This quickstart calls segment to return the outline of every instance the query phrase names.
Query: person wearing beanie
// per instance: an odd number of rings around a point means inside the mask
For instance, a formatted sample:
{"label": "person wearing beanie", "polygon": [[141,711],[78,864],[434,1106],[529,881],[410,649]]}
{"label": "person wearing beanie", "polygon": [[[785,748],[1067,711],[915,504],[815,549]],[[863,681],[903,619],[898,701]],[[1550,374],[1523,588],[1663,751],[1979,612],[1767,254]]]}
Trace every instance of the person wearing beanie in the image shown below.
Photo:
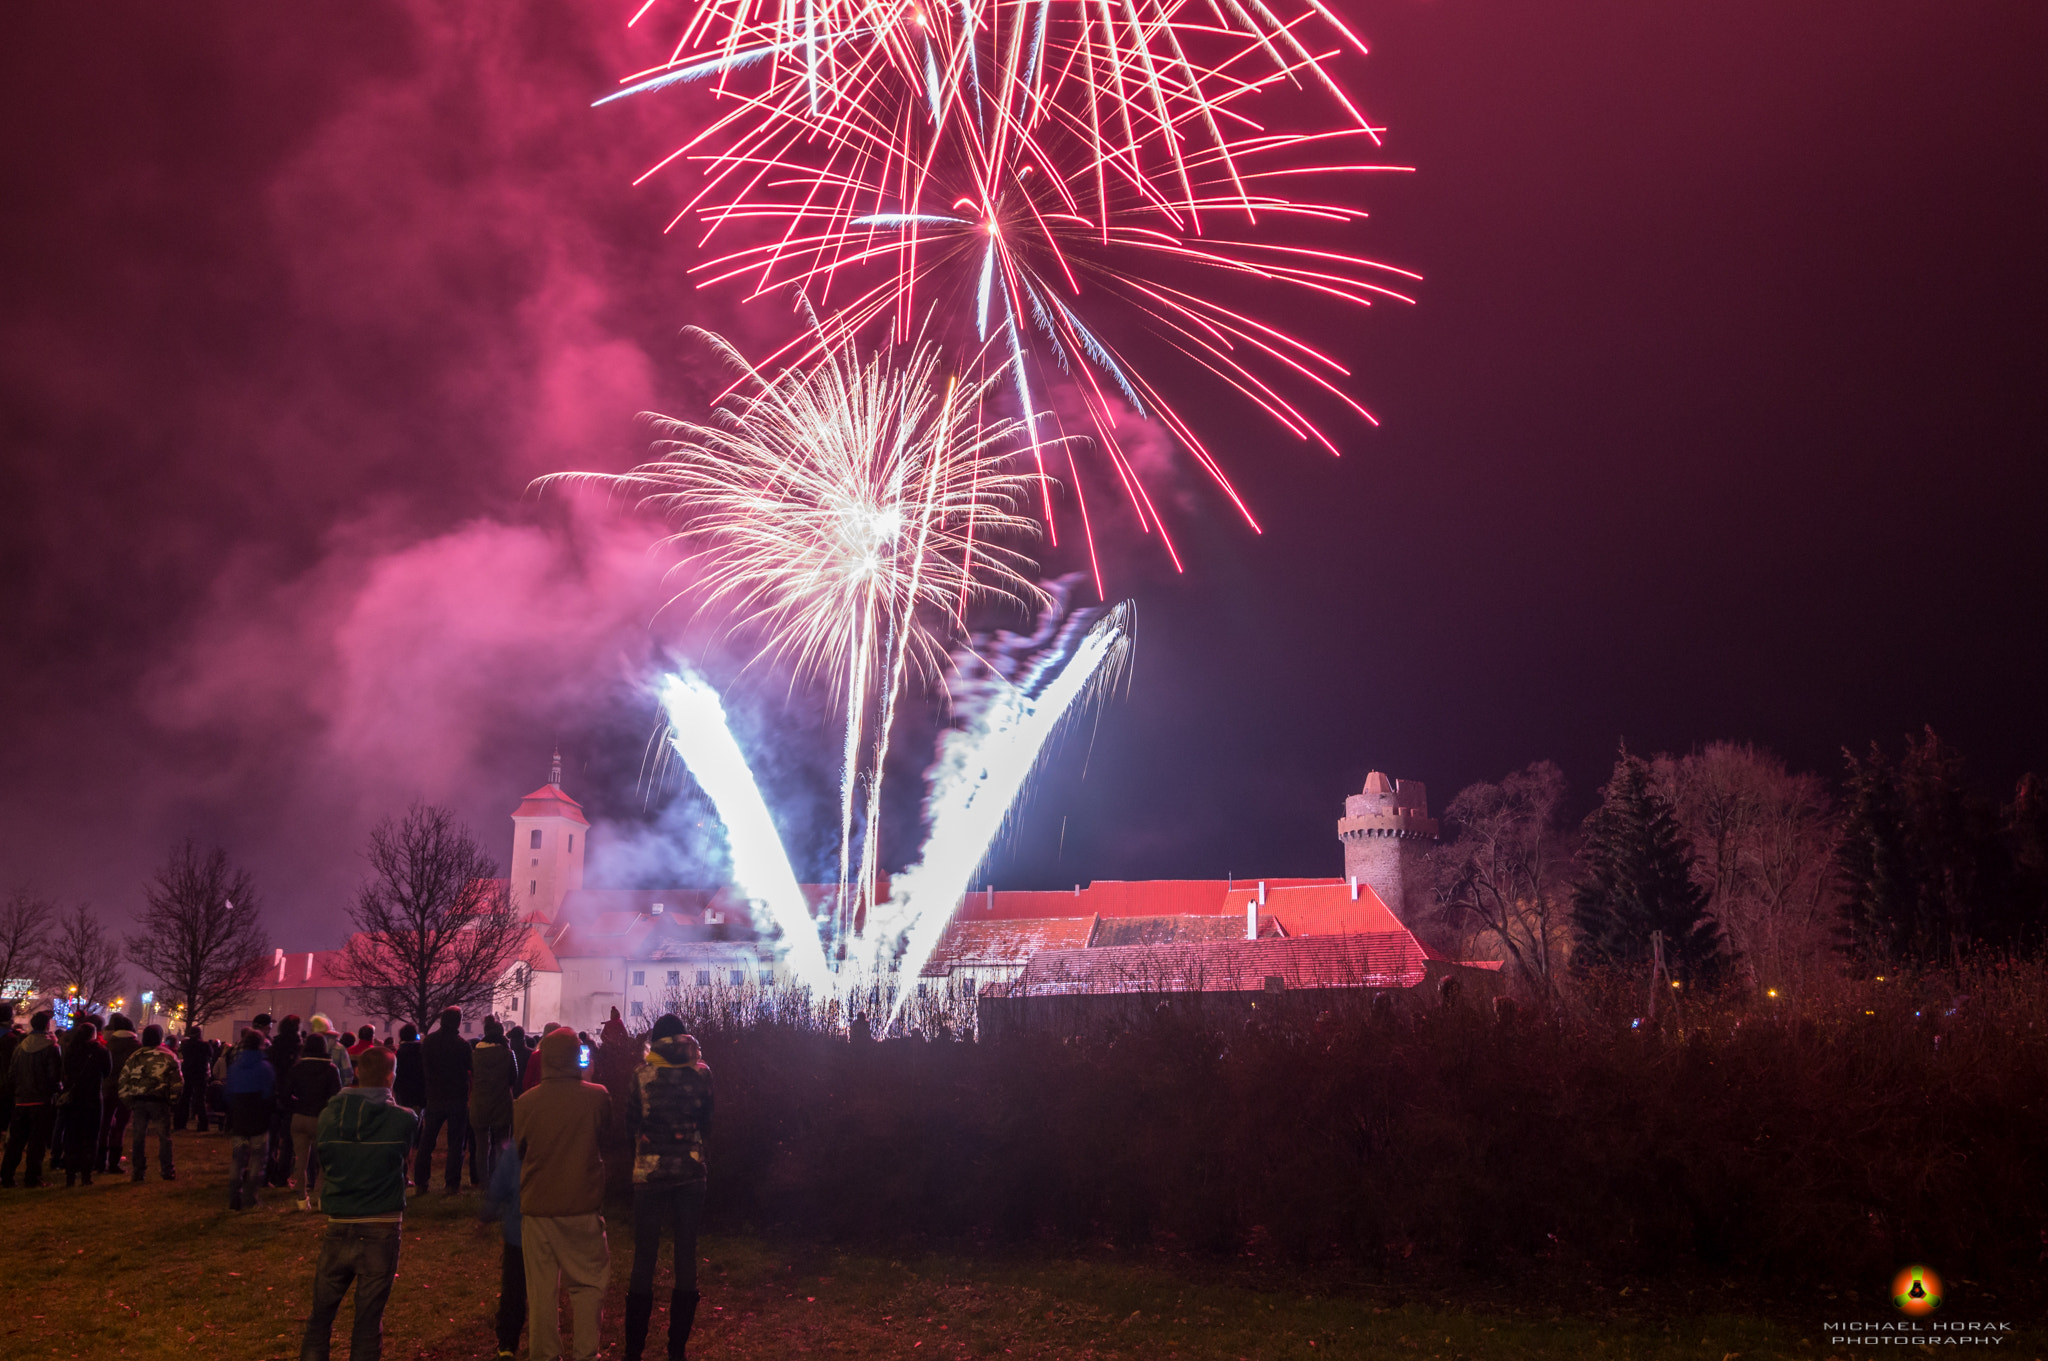
{"label": "person wearing beanie", "polygon": [[530,1361],[559,1361],[559,1293],[566,1286],[573,1317],[573,1342],[576,1361],[590,1361],[597,1353],[602,1300],[609,1276],[609,1253],[601,1211],[605,1186],[604,1148],[611,1128],[611,1100],[602,1086],[582,1080],[578,1038],[572,1030],[556,1029],[541,1042],[542,1081],[514,1102],[513,1135],[520,1157],[521,1236],[527,1283]]}
{"label": "person wearing beanie", "polygon": [[147,1169],[146,1144],[152,1125],[157,1132],[160,1176],[167,1181],[176,1179],[170,1126],[171,1110],[182,1094],[182,1078],[176,1054],[162,1044],[164,1031],[154,1023],[143,1030],[140,1047],[124,1063],[116,1079],[119,1097],[129,1108],[133,1119],[130,1149],[130,1181],[143,1182]]}
{"label": "person wearing beanie", "polygon": [[276,1076],[263,1051],[264,1042],[261,1034],[252,1028],[245,1030],[224,1077],[226,1113],[223,1128],[230,1137],[231,1174],[230,1209],[236,1211],[258,1208],[263,1158],[275,1105]]}
{"label": "person wearing beanie", "polygon": [[424,1109],[426,1104],[426,1082],[419,1031],[412,1023],[406,1023],[401,1026],[395,1053],[396,1059],[395,1074],[392,1086],[393,1098],[397,1104],[416,1112]]}
{"label": "person wearing beanie", "polygon": [[53,1013],[46,1009],[31,1014],[28,1034],[20,1039],[11,1053],[8,1077],[13,1106],[4,1160],[0,1160],[0,1189],[12,1189],[17,1168],[25,1151],[28,1161],[22,1184],[30,1188],[39,1187],[54,1119],[54,1102],[63,1089],[63,1061],[55,1040],[49,1034]]}
{"label": "person wearing beanie", "polygon": [[110,1069],[102,1088],[98,1165],[96,1170],[115,1175],[122,1170],[123,1148],[131,1112],[118,1098],[117,1087],[118,1075],[126,1062],[140,1046],[140,1038],[131,1020],[117,1012],[109,1020],[105,1036],[105,1046],[110,1062]]}
{"label": "person wearing beanie", "polygon": [[328,1056],[326,1036],[315,1031],[304,1039],[299,1058],[287,1074],[279,1098],[290,1119],[294,1149],[303,1166],[303,1194],[298,1208],[311,1213],[316,1207],[315,1195],[320,1169],[315,1143],[318,1118],[330,1100],[344,1088],[334,1063]]}
{"label": "person wearing beanie", "polygon": [[713,1108],[712,1078],[695,1038],[685,1033],[682,1021],[672,1013],[659,1017],[651,1030],[647,1061],[634,1072],[623,1118],[632,1148],[634,1254],[627,1290],[624,1361],[641,1361],[653,1309],[653,1283],[664,1231],[672,1238],[674,1262],[667,1354],[671,1361],[684,1361],[698,1303],[696,1241],[707,1181],[705,1146]]}
{"label": "person wearing beanie", "polygon": [[483,1036],[472,1051],[472,1076],[468,1114],[469,1124],[475,1139],[476,1161],[471,1180],[479,1186],[488,1186],[505,1140],[510,1137],[514,1098],[517,1094],[518,1064],[502,1026],[494,1015],[484,1021]]}
{"label": "person wearing beanie", "polygon": [[100,1110],[104,1089],[112,1072],[108,1050],[98,1042],[98,1028],[91,1019],[81,1018],[74,1022],[64,1048],[64,1070],[67,1144],[64,1160],[67,1188],[80,1183],[90,1186],[98,1158],[96,1143],[101,1129]]}
{"label": "person wearing beanie", "polygon": [[314,1271],[311,1308],[302,1340],[301,1361],[329,1361],[333,1325],[345,1295],[353,1285],[355,1302],[350,1344],[350,1361],[379,1361],[382,1353],[382,1317],[396,1278],[403,1227],[407,1163],[418,1129],[418,1117],[391,1099],[393,1063],[382,1050],[370,1050],[357,1063],[357,1085],[344,1089],[327,1102],[316,1123],[315,1142],[323,1186],[320,1207],[328,1215],[328,1226]]}
{"label": "person wearing beanie", "polygon": [[345,1043],[346,1031],[338,1034],[329,1018],[323,1014],[316,1013],[308,1019],[309,1034],[320,1035],[324,1039],[327,1058],[337,1069],[342,1086],[353,1085],[352,1057]]}

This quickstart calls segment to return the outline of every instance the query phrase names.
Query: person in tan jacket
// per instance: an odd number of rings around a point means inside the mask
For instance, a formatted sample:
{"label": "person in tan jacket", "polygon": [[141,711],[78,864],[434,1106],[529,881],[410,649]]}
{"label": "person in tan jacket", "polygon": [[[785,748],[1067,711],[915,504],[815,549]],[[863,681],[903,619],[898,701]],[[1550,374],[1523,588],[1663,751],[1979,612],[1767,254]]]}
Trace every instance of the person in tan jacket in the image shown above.
{"label": "person in tan jacket", "polygon": [[564,1028],[548,1034],[541,1043],[542,1080],[513,1103],[513,1138],[520,1155],[521,1238],[527,1284],[531,1361],[559,1361],[558,1291],[567,1288],[573,1318],[573,1354],[577,1361],[590,1361],[597,1353],[601,1303],[608,1282],[609,1254],[601,1212],[606,1175],[602,1152],[610,1137],[613,1106],[605,1087],[581,1079],[580,1044],[574,1031]]}

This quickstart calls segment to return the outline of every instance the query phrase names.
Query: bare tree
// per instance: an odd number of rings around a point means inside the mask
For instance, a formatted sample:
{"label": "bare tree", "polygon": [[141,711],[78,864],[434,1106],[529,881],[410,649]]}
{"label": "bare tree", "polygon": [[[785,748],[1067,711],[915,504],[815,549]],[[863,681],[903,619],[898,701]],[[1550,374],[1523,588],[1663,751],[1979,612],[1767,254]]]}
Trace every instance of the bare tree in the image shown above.
{"label": "bare tree", "polygon": [[163,994],[159,1004],[167,1013],[182,1005],[186,1024],[200,1024],[226,1014],[250,995],[265,974],[267,942],[254,883],[246,870],[233,864],[217,845],[204,853],[189,839],[174,847],[162,868],[143,887],[147,904],[137,933],[125,939],[127,958],[158,981]]}
{"label": "bare tree", "polygon": [[60,921],[47,953],[52,989],[75,988],[79,1002],[107,1000],[120,987],[122,962],[118,945],[105,931],[95,911],[83,901]]}
{"label": "bare tree", "polygon": [[1445,808],[1446,837],[1435,853],[1438,913],[1454,928],[1478,931],[1504,948],[1519,974],[1546,996],[1554,995],[1568,952],[1573,855],[1572,839],[1560,819],[1566,785],[1558,766],[1544,760],[1505,777],[1499,784],[1479,783],[1460,791]]}
{"label": "bare tree", "polygon": [[46,966],[46,951],[49,920],[56,912],[55,906],[26,889],[16,889],[0,907],[0,997],[18,1001],[36,995],[37,985]]}
{"label": "bare tree", "polygon": [[529,929],[513,907],[508,885],[497,877],[497,865],[471,832],[443,807],[415,804],[401,820],[387,820],[373,829],[367,855],[372,871],[350,912],[357,930],[346,945],[336,970],[369,1014],[408,1019],[423,1027],[448,1006],[485,1007],[510,991],[512,970],[524,959]]}
{"label": "bare tree", "polygon": [[1738,966],[1757,988],[1798,981],[1809,966],[1831,957],[1837,910],[1833,865],[1837,828],[1824,785],[1817,776],[1791,773],[1781,759],[1753,745],[1719,742],[1684,757],[1659,757],[1652,772],[1696,851],[1696,878],[1709,894],[1708,907],[1739,957]]}

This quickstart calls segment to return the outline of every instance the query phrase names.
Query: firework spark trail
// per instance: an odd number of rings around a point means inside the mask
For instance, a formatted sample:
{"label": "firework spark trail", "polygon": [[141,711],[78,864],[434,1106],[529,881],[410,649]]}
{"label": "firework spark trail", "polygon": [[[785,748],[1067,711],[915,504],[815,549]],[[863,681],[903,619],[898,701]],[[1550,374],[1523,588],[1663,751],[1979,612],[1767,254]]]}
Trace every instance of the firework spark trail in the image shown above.
{"label": "firework spark trail", "polygon": [[697,675],[685,671],[666,677],[657,691],[669,724],[669,741],[695,780],[713,802],[728,837],[735,885],[746,898],[765,904],[782,937],[788,963],[798,982],[825,994],[834,983],[808,905],[750,769],[729,728],[719,694]]}
{"label": "firework spark trail", "polygon": [[[679,154],[700,168],[702,183],[686,207],[706,221],[705,242],[737,224],[767,228],[767,240],[738,245],[694,267],[702,286],[745,277],[755,295],[796,286],[835,303],[837,322],[852,331],[896,329],[932,301],[973,324],[972,355],[955,370],[1000,378],[1014,391],[1041,474],[1047,466],[1035,396],[1048,390],[1052,365],[1073,377],[1100,455],[1144,534],[1156,532],[1177,566],[1180,561],[1151,493],[1119,440],[1120,404],[1161,422],[1255,527],[1256,521],[1178,403],[1102,327],[1116,315],[1150,332],[1217,377],[1290,434],[1337,452],[1336,441],[1286,388],[1303,383],[1370,423],[1373,415],[1346,390],[1347,369],[1333,356],[1216,292],[1215,283],[1251,284],[1265,308],[1289,291],[1357,306],[1412,300],[1402,289],[1414,273],[1346,250],[1273,238],[1272,223],[1353,225],[1365,211],[1330,195],[1298,197],[1295,186],[1408,167],[1365,163],[1341,153],[1353,139],[1378,136],[1363,120],[1296,135],[1265,130],[1246,101],[1314,69],[1320,57],[1247,39],[1198,68],[1181,44],[1179,5],[1150,25],[1132,4],[1073,7],[1036,3],[861,9],[862,30],[825,28],[858,53],[844,65],[857,96],[814,107],[807,66],[778,59],[773,24],[734,52],[765,75]],[[1094,562],[1084,471],[1070,444],[1065,472]],[[633,93],[717,70],[717,61],[698,60],[629,85]],[[893,32],[907,13],[920,17],[915,60],[894,64]],[[1181,64],[1155,62],[1146,35],[1172,43]],[[1049,482],[1040,484],[1040,515],[1058,543]],[[1236,29],[1203,27],[1210,46]]]}
{"label": "firework spark trail", "polygon": [[[968,728],[948,735],[927,796],[928,833],[920,860],[895,878],[891,899],[875,909],[867,935],[878,952],[892,951],[901,940],[900,986],[890,1020],[899,1015],[923,966],[929,958],[1059,725],[1090,687],[1113,673],[1129,644],[1129,606],[1117,606],[1097,621],[1064,654],[1064,663],[1033,689],[1034,678],[998,685]],[[876,967],[887,963],[878,953]]]}
{"label": "firework spark trail", "polygon": [[[828,673],[845,705],[840,854],[841,913],[847,923],[870,903],[877,873],[874,827],[895,693],[913,680],[939,675],[968,605],[992,599],[1031,604],[1044,596],[1026,574],[1033,564],[1008,544],[1035,534],[1037,525],[1013,509],[1028,494],[1031,478],[1005,470],[1018,422],[976,418],[989,383],[939,382],[935,347],[863,354],[843,334],[819,328],[822,360],[772,375],[745,363],[723,340],[708,337],[742,375],[708,425],[656,417],[660,458],[623,474],[560,474],[540,482],[591,481],[623,492],[677,524],[670,542],[688,550],[678,569],[691,577],[686,589],[702,606],[726,610],[733,629],[765,633],[760,656],[788,655],[798,668]],[[870,817],[859,877],[850,872],[865,734],[873,732],[874,763],[865,770]]]}

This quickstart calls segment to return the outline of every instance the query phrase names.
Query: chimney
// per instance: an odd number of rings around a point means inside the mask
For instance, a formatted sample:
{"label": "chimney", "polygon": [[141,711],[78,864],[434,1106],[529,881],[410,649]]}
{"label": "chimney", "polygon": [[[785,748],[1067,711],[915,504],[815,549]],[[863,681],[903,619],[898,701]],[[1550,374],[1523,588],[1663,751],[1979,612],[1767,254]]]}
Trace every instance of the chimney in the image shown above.
{"label": "chimney", "polygon": [[1258,881],[1257,890],[1257,898],[1258,906],[1262,907],[1266,906],[1267,890],[1266,881]]}
{"label": "chimney", "polygon": [[302,981],[309,981],[313,970],[314,958],[314,952],[308,952],[306,956],[305,969],[304,976]]}
{"label": "chimney", "polygon": [[993,912],[993,887],[991,882],[986,886],[985,893],[985,911]]}
{"label": "chimney", "polygon": [[1359,897],[1359,880],[1356,875],[1352,875],[1349,880],[1350,900],[1357,901]]}
{"label": "chimney", "polygon": [[664,903],[656,902],[651,905],[651,914],[660,915],[664,910]]}
{"label": "chimney", "polygon": [[1248,900],[1247,907],[1246,940],[1254,942],[1257,938],[1258,916],[1259,903]]}

